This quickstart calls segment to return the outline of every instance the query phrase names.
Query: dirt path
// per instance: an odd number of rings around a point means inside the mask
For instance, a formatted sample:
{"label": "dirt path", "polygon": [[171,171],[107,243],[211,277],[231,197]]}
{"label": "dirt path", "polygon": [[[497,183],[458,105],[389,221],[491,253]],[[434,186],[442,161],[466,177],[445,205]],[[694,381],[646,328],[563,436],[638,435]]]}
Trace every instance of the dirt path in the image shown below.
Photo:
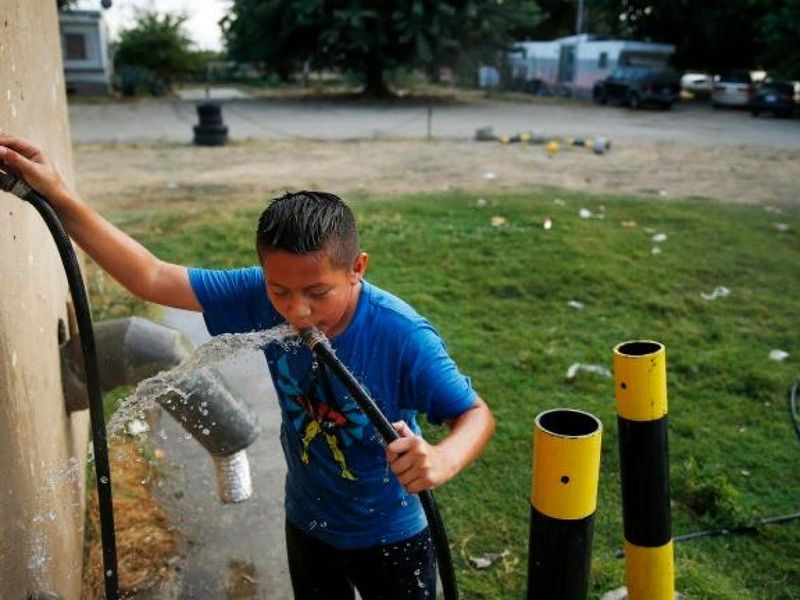
{"label": "dirt path", "polygon": [[309,141],[286,140],[240,142],[221,148],[200,148],[185,144],[109,145],[76,144],[74,157],[79,193],[101,210],[129,207],[164,206],[187,203],[217,205],[265,199],[288,189],[325,189],[350,198],[448,190],[467,190],[485,194],[495,190],[550,186],[589,192],[669,198],[700,198],[800,208],[800,151],[741,146],[701,147],[669,143],[617,143],[607,155],[599,156],[584,148],[564,148],[551,158],[542,146],[463,141]]}

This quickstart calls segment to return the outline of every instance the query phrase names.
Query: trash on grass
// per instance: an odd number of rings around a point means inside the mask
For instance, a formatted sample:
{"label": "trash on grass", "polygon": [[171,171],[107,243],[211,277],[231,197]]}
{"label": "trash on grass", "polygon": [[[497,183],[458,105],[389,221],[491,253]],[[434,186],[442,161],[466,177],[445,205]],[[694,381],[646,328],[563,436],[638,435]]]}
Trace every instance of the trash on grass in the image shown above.
{"label": "trash on grass", "polygon": [[503,559],[510,555],[510,550],[506,549],[499,553],[486,553],[479,556],[469,556],[469,561],[472,566],[477,569],[486,569],[499,559]]}
{"label": "trash on grass", "polygon": [[790,355],[786,351],[779,349],[772,349],[769,354],[769,358],[777,362],[781,362],[785,360]]}
{"label": "trash on grass", "polygon": [[493,172],[486,172],[483,174],[483,178],[487,180],[493,180],[497,178],[497,174]]}
{"label": "trash on grass", "polygon": [[609,378],[613,377],[610,370],[601,364],[595,364],[573,363],[566,372],[565,377],[568,380],[574,380],[579,372],[591,373],[600,375]]}
{"label": "trash on grass", "polygon": [[667,234],[663,233],[657,233],[652,237],[652,241],[658,243],[663,242],[667,240]]}
{"label": "trash on grass", "polygon": [[552,229],[553,225],[553,220],[551,217],[547,216],[543,219],[542,226],[545,230],[549,230]]}
{"label": "trash on grass", "polygon": [[701,292],[701,297],[706,300],[710,301],[714,300],[718,298],[724,298],[730,295],[731,292],[729,288],[722,286],[716,286],[713,291],[709,293]]}
{"label": "trash on grass", "polygon": [[505,227],[508,223],[506,217],[495,215],[491,217],[491,225],[495,227]]}
{"label": "trash on grass", "polygon": [[579,217],[586,219],[592,218],[599,219],[604,219],[605,215],[601,213],[603,213],[605,207],[600,207],[600,213],[594,213],[590,210],[584,207],[581,207],[578,212]]}
{"label": "trash on grass", "polygon": [[485,207],[487,204],[487,200],[484,198],[478,198],[476,205],[480,208]]}
{"label": "trash on grass", "polygon": [[581,310],[585,307],[584,303],[577,300],[570,300],[567,302],[568,306],[569,306],[577,310]]}
{"label": "trash on grass", "polygon": [[637,222],[634,220],[625,220],[621,222],[621,226],[624,228],[633,228],[637,227]]}
{"label": "trash on grass", "polygon": [[654,246],[651,250],[651,255],[659,255],[661,252],[661,248],[658,246]]}
{"label": "trash on grass", "polygon": [[773,223],[774,228],[778,231],[781,232],[786,232],[790,230],[790,225],[786,223]]}

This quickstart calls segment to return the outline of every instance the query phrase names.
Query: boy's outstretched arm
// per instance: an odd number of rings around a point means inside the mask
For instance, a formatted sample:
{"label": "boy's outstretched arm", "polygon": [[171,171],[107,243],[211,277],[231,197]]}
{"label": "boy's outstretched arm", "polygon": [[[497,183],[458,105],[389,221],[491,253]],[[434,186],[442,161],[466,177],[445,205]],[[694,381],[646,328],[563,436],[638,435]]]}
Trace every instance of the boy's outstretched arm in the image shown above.
{"label": "boy's outstretched arm", "polygon": [[0,134],[0,166],[23,179],[35,190],[46,198],[59,216],[67,232],[88,255],[104,270],[133,294],[147,301],[188,310],[201,311],[201,307],[191,287],[186,267],[161,261],[143,246],[114,226],[81,200],[74,191],[67,186],[55,165],[39,147],[24,139]]}
{"label": "boy's outstretched arm", "polygon": [[482,399],[477,397],[472,407],[453,420],[446,422],[451,431],[442,441],[435,445],[428,444],[423,438],[415,435],[404,421],[392,424],[401,437],[388,445],[386,455],[391,469],[409,493],[416,493],[437,487],[453,477],[480,455],[494,432],[495,422],[490,410]]}

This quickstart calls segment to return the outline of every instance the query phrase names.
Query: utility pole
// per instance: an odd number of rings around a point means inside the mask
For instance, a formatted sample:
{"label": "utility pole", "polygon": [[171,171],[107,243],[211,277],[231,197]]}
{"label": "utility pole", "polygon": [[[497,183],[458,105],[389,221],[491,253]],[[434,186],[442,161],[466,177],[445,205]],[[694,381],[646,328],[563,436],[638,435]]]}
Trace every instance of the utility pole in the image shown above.
{"label": "utility pole", "polygon": [[582,33],[584,22],[584,0],[578,0],[578,7],[576,19],[576,35],[580,35]]}

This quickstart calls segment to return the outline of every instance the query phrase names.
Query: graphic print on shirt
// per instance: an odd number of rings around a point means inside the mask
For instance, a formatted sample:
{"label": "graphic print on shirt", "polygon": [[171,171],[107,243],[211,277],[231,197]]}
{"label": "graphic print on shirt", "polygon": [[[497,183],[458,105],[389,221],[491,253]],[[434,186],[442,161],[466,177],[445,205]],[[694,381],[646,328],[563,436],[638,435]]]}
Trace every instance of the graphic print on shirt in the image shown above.
{"label": "graphic print on shirt", "polygon": [[298,383],[289,370],[287,357],[283,355],[276,361],[277,371],[276,385],[287,400],[285,407],[295,430],[301,438],[303,447],[300,459],[305,465],[310,463],[309,447],[317,436],[322,435],[328,447],[331,456],[339,467],[341,477],[350,480],[358,479],[349,469],[342,449],[348,447],[356,440],[362,440],[368,420],[355,402],[347,395],[344,400],[344,406],[340,406],[342,399],[335,397],[327,374],[320,371],[325,368],[314,365],[310,370],[302,383]]}

